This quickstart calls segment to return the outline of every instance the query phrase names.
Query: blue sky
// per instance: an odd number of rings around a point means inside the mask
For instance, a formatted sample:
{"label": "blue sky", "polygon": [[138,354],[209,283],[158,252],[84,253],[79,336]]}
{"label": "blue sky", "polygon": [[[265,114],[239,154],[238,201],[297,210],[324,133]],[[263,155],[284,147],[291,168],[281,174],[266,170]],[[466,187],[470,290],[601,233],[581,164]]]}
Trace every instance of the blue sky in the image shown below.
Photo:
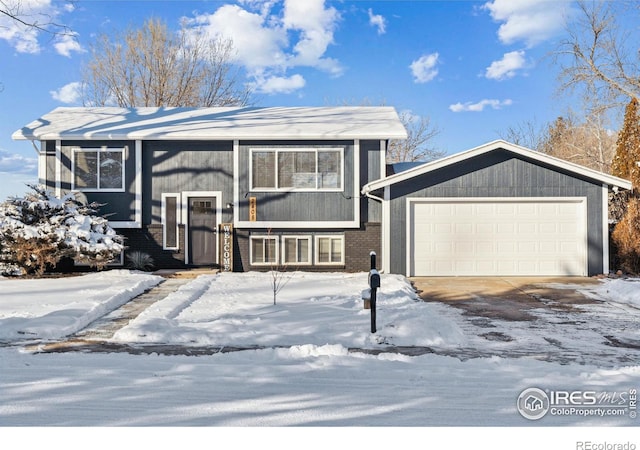
{"label": "blue sky", "polygon": [[290,105],[320,106],[342,104],[387,104],[418,117],[428,117],[440,131],[433,144],[447,153],[459,152],[501,137],[507,128],[526,122],[547,123],[565,111],[568,101],[554,97],[558,69],[547,56],[564,37],[566,20],[571,18],[576,6],[571,2],[554,0],[412,1],[253,0],[219,1],[157,0],[123,1],[81,0],[73,2],[42,0],[6,0],[21,3],[25,12],[44,14],[69,27],[75,36],[60,37],[18,29],[15,24],[0,16],[0,181],[0,198],[25,192],[24,183],[37,181],[36,154],[30,142],[11,141],[11,133],[57,106],[81,106],[77,92],[81,66],[89,56],[88,50],[94,35],[141,24],[147,17],[162,18],[171,28],[178,28],[181,19],[211,34],[220,33],[234,40],[244,80],[256,90],[255,106]]}

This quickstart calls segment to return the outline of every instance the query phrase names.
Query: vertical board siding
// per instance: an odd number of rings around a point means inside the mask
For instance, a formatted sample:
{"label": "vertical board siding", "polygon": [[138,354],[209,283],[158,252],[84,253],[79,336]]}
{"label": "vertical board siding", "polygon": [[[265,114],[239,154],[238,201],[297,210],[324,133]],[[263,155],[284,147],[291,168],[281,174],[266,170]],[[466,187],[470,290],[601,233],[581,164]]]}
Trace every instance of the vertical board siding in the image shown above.
{"label": "vertical board siding", "polygon": [[223,207],[221,222],[232,222],[232,210],[226,210],[225,205],[233,200],[233,146],[232,141],[201,142],[162,141],[144,141],[143,146],[143,190],[144,194],[143,209],[143,224],[158,224],[162,222],[161,213],[162,193],[178,193],[190,191],[221,191],[223,196],[221,200]]}
{"label": "vertical board siding", "polygon": [[[377,180],[381,178],[381,171],[380,140],[374,141],[361,141],[360,146],[362,156],[360,159],[361,167],[360,172],[361,176],[360,187],[368,183]],[[381,202],[369,198],[361,197],[361,221],[364,223],[370,222],[377,223],[381,223]]]}
{"label": "vertical board siding", "polygon": [[[300,141],[271,142],[259,141],[241,141],[239,148],[239,166],[241,170],[239,177],[239,217],[241,221],[247,221],[249,217],[249,197],[256,197],[258,221],[316,222],[331,221],[354,221],[354,203],[360,199],[353,199],[354,183],[360,180],[354,180],[354,145],[352,141]],[[341,192],[328,192],[324,191],[310,192],[282,191],[267,192],[250,190],[250,150],[259,148],[271,149],[276,148],[344,148],[344,185]]]}
{"label": "vertical board siding", "polygon": [[579,178],[572,174],[564,173],[553,167],[542,166],[538,161],[530,161],[506,151],[494,151],[390,186],[391,199],[390,203],[391,229],[390,258],[391,272],[406,274],[406,198],[477,197],[587,197],[587,205],[588,275],[594,275],[601,273],[603,269],[602,214],[602,184]]}

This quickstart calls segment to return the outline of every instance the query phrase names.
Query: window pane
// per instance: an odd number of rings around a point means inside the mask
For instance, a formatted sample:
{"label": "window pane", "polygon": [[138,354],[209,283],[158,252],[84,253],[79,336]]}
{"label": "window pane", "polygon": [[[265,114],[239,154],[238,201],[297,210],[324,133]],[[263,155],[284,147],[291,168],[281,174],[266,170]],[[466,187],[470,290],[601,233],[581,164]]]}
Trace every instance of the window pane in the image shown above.
{"label": "window pane", "polygon": [[297,252],[298,257],[297,262],[309,262],[309,239],[305,238],[301,238],[303,239],[298,239],[298,254]]}
{"label": "window pane", "polygon": [[272,263],[276,263],[276,251],[277,253],[276,244],[276,240],[272,238],[268,238],[270,239],[265,239],[265,255],[264,262]]}
{"label": "window pane", "polygon": [[106,151],[102,152],[99,152],[100,156],[100,189],[123,189],[123,168],[122,163],[123,155],[123,151]]}
{"label": "window pane", "polygon": [[170,248],[177,248],[177,197],[166,197],[165,202],[165,247]]}
{"label": "window pane", "polygon": [[341,262],[342,260],[342,245],[341,239],[337,238],[333,238],[335,239],[331,239],[331,262]]}
{"label": "window pane", "polygon": [[94,152],[74,152],[74,183],[76,188],[98,189],[97,176],[97,152],[93,151]]}
{"label": "window pane", "polygon": [[260,239],[251,239],[253,263],[264,263],[264,240]]}
{"label": "window pane", "polygon": [[316,174],[315,151],[306,151],[304,152],[279,152],[278,157],[278,184],[280,188],[306,188],[315,189],[316,185]]}
{"label": "window pane", "polygon": [[318,238],[318,262],[323,263],[330,263],[330,256],[331,242],[330,238]]}
{"label": "window pane", "polygon": [[275,152],[252,152],[252,188],[276,188],[275,179]]}
{"label": "window pane", "polygon": [[318,170],[319,188],[341,188],[341,177],[340,152],[334,151],[318,151]]}
{"label": "window pane", "polygon": [[296,238],[285,238],[284,249],[284,262],[287,263],[298,262],[296,258]]}

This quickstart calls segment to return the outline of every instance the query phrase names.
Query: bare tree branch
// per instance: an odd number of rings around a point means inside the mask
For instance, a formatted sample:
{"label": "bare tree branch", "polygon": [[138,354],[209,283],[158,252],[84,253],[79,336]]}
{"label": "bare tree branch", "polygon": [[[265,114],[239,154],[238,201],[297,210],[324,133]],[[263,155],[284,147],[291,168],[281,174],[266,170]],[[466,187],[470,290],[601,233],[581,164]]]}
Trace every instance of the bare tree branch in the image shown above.
{"label": "bare tree branch", "polygon": [[[46,33],[54,35],[71,35],[73,34],[70,28],[63,24],[58,23],[54,21],[52,15],[41,12],[31,12],[26,10],[21,0],[0,0],[0,15],[10,19],[26,28],[31,28]],[[76,1],[72,0],[67,3],[73,3]],[[0,25],[1,28],[8,28]]]}
{"label": "bare tree branch", "polygon": [[168,29],[165,23],[157,19],[148,19],[140,29],[129,29],[113,36],[104,34],[99,36],[91,47],[91,58],[83,68],[84,104],[101,106],[111,104],[125,107],[150,106],[185,106],[198,107],[247,105],[251,91],[241,82],[239,69],[233,65],[233,43],[229,40],[219,38],[211,39],[184,26],[176,33]]}

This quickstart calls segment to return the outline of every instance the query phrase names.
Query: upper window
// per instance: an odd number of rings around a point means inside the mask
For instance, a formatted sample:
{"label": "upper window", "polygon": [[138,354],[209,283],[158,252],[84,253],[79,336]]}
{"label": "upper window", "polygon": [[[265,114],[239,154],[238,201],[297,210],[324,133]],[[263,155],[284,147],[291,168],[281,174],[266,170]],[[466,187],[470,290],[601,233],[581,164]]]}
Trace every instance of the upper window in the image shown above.
{"label": "upper window", "polygon": [[251,190],[300,190],[305,191],[324,190],[335,191],[343,189],[343,172],[344,154],[342,149],[252,149],[251,154]]}
{"label": "upper window", "polygon": [[125,152],[124,148],[104,148],[74,148],[73,153],[73,166],[72,170],[73,188],[84,191],[124,191],[124,156]]}

